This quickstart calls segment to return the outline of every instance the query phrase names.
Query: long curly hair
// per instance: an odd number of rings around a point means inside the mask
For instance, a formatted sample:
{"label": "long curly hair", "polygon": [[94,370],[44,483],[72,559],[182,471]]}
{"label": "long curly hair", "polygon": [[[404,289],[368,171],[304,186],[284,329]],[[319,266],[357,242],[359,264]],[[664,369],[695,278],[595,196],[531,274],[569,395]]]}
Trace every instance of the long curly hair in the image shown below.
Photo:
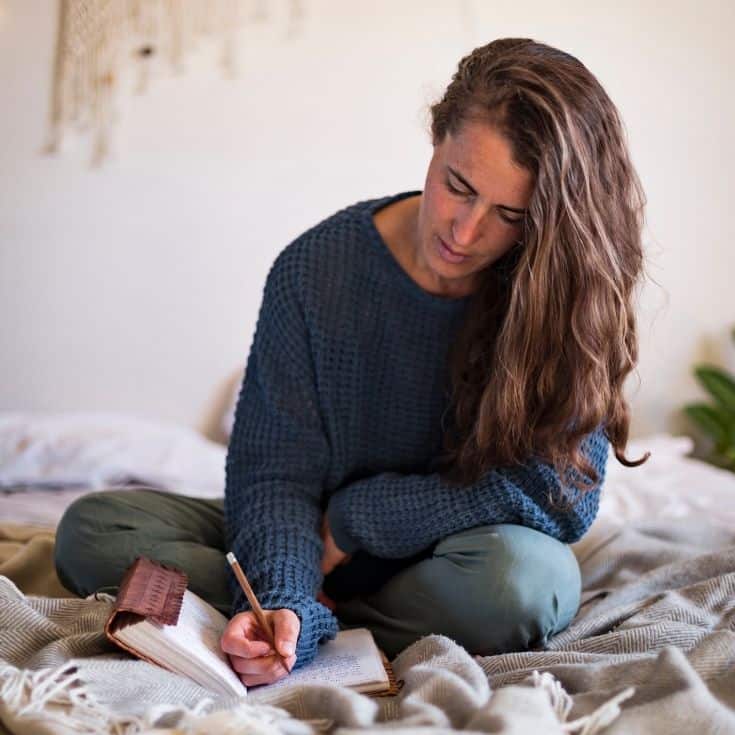
{"label": "long curly hair", "polygon": [[431,107],[431,132],[435,145],[470,121],[484,121],[507,138],[515,161],[533,174],[535,185],[518,243],[482,275],[450,359],[451,386],[450,419],[444,425],[444,452],[439,462],[444,479],[452,483],[471,484],[492,467],[520,464],[534,456],[549,462],[580,491],[594,487],[599,479],[580,449],[585,436],[602,426],[621,464],[634,467],[648,458],[631,461],[624,456],[630,424],[629,408],[623,396],[623,382],[637,362],[637,340],[633,298],[643,272],[642,226],[645,196],[629,155],[624,128],[618,111],[596,78],[573,56],[532,39],[496,39],[462,59],[442,99]]}

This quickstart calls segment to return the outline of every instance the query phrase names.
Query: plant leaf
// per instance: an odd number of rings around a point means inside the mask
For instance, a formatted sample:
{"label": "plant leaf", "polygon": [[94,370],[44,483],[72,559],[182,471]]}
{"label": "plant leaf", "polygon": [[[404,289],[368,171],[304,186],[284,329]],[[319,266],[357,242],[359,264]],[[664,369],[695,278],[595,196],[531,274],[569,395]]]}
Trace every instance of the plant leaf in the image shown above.
{"label": "plant leaf", "polygon": [[695,375],[706,390],[712,395],[716,402],[730,414],[735,416],[735,381],[724,371],[714,366],[702,365],[695,368]]}
{"label": "plant leaf", "polygon": [[727,445],[729,437],[728,425],[724,420],[719,410],[711,405],[703,403],[688,404],[684,408],[684,412],[706,432],[710,436],[715,440],[718,446]]}

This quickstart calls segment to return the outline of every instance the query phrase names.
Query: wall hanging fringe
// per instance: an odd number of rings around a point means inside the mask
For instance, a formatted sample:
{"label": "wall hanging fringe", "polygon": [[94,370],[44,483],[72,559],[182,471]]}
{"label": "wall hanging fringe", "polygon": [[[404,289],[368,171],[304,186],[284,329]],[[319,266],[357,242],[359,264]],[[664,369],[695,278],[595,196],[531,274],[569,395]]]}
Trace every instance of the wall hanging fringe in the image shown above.
{"label": "wall hanging fringe", "polygon": [[[136,77],[134,87],[139,93],[148,89],[153,59],[159,57],[167,59],[172,69],[181,73],[184,58],[204,38],[216,38],[221,44],[221,66],[226,75],[235,77],[237,69],[236,42],[242,24],[267,21],[272,15],[272,4],[266,0],[60,0],[58,28],[50,109],[50,128],[46,151],[52,153],[60,149],[65,132],[71,127],[89,133],[93,136],[92,163],[100,164],[109,152],[111,132],[116,115],[116,104],[123,78],[132,70]],[[296,35],[303,21],[304,12],[301,0],[287,0],[287,36]]]}

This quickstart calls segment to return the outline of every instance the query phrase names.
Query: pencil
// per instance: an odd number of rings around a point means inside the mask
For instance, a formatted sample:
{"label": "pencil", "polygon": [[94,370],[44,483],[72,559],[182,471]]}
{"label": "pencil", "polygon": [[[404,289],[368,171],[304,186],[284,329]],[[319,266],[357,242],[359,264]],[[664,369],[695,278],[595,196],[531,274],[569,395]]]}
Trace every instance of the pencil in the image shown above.
{"label": "pencil", "polygon": [[287,673],[291,671],[287,665],[285,660],[276,647],[274,633],[268,621],[260,604],[257,599],[247,578],[235,556],[232,552],[228,552],[226,558],[231,567],[236,578],[246,596],[259,625],[267,636],[274,651]]}

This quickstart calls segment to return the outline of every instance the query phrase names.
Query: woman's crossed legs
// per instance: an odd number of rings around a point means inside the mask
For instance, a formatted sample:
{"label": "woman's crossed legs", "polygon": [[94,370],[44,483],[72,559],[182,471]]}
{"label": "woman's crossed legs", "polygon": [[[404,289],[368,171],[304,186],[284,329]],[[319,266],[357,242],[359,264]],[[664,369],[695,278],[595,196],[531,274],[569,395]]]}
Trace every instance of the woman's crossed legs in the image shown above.
{"label": "woman's crossed legs", "polygon": [[[569,547],[544,534],[521,526],[505,524],[470,529],[443,539],[432,549],[410,560],[383,560],[360,553],[325,579],[325,590],[337,599],[336,613],[342,627],[366,627],[372,630],[380,647],[391,657],[426,634],[442,634],[452,638],[474,654],[491,654],[545,646],[550,636],[564,629],[577,612],[580,595],[580,569]],[[61,582],[82,597],[99,590],[114,591],[128,566],[141,554],[182,569],[189,575],[189,587],[227,615],[230,605],[224,542],[223,500],[205,500],[145,489],[93,493],[77,500],[66,512],[57,529],[56,566]],[[366,592],[344,600],[346,590]]]}

